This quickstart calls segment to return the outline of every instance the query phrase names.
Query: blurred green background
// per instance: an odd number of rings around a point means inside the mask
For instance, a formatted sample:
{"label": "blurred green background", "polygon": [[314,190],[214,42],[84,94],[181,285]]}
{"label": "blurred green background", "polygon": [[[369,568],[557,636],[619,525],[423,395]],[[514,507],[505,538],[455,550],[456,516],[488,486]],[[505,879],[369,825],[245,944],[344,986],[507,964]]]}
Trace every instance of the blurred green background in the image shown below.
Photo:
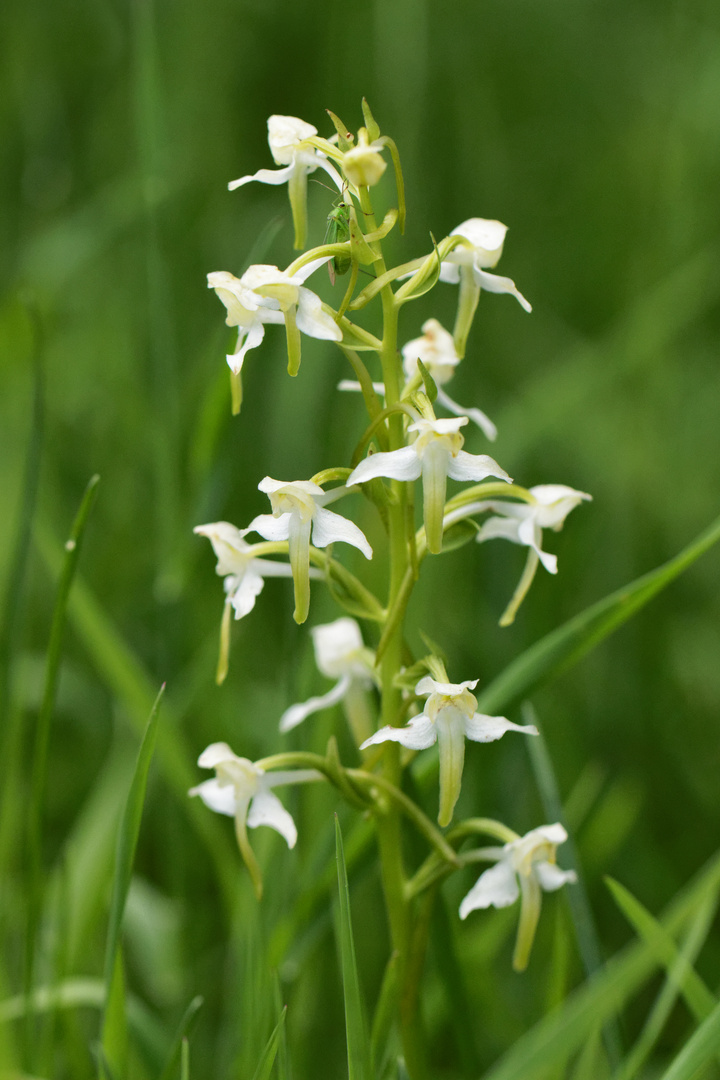
{"label": "blurred green background", "polygon": [[[300,377],[288,380],[280,330],[247,358],[243,414],[231,419],[222,308],[204,282],[208,270],[242,271],[250,260],[287,265],[293,237],[285,189],[255,184],[228,194],[227,181],[273,164],[265,141],[268,114],[296,114],[329,135],[328,107],[357,129],[362,95],[402,153],[409,209],[407,234],[390,245],[398,261],[412,258],[469,216],[496,217],[511,226],[499,272],[510,275],[535,307],[530,317],[509,297],[483,296],[466,358],[450,390],[457,401],[481,405],[499,425],[494,455],[520,483],[564,482],[594,495],[546,545],[560,556],[557,579],[541,572],[513,628],[495,627],[525,557],[512,545],[493,544],[430,561],[411,616],[450,656],[450,678],[490,680],[524,647],[589,604],[671,556],[717,515],[720,489],[719,232],[720,11],[714,0],[376,0],[363,4],[291,3],[287,0],[53,0],[0,11],[0,186],[0,573],[9,599],[32,419],[34,358],[43,362],[46,404],[38,501],[20,608],[5,628],[7,732],[16,732],[18,752],[3,777],[2,991],[20,990],[24,806],[27,764],[41,689],[59,552],[89,476],[99,472],[101,487],[84,546],[52,737],[44,852],[49,881],[65,865],[70,899],[59,929],[65,974],[100,975],[115,827],[149,694],[166,679],[168,703],[150,789],[128,922],[129,985],[170,1031],[193,993],[207,997],[194,1040],[194,1077],[250,1076],[270,1023],[265,998],[247,989],[279,963],[296,1077],[343,1069],[344,1035],[335,948],[324,898],[288,929],[282,920],[313,884],[332,853],[332,793],[318,790],[291,796],[302,836],[291,854],[275,835],[254,834],[266,868],[267,898],[258,912],[224,822],[214,822],[212,857],[181,792],[200,777],[193,761],[208,742],[223,739],[252,759],[280,748],[275,722],[287,704],[327,688],[313,666],[307,630],[293,625],[288,586],[271,580],[252,615],[234,627],[230,676],[221,690],[213,682],[222,591],[208,544],[190,531],[197,523],[227,518],[242,527],[267,504],[255,487],[263,475],[303,478],[330,464],[346,464],[362,425],[358,401],[333,389],[349,372],[329,344],[305,339]],[[720,565],[713,551],[617,635],[535,699],[577,839],[606,955],[630,937],[600,878],[610,872],[657,912],[716,848],[720,818]],[[459,1050],[438,956],[428,961],[426,1009],[437,1075],[467,1075],[490,1063],[560,995],[550,961],[566,912],[561,898],[550,899],[528,975],[509,972],[513,913],[478,913],[460,927],[452,911],[473,878],[451,882],[446,897],[477,1019],[476,1046]],[[521,739],[470,750],[460,812],[496,815],[521,832],[540,823],[543,814]],[[366,859],[351,878],[363,977],[369,999],[376,996],[388,944],[374,863]],[[66,1023],[54,1077],[86,1075],[96,1012]],[[452,327],[457,292],[444,285],[402,312],[402,338],[415,337],[430,314]],[[318,750],[343,719],[324,713],[287,742]],[[311,183],[311,243],[321,243],[331,195]],[[310,621],[329,621],[336,609],[316,588]],[[238,892],[233,915],[222,902],[217,862]],[[704,958],[710,980],[720,958],[717,937]],[[357,519],[372,532],[372,512],[357,505]],[[467,449],[486,453],[480,434],[471,434]],[[252,251],[271,220],[275,235]]]}

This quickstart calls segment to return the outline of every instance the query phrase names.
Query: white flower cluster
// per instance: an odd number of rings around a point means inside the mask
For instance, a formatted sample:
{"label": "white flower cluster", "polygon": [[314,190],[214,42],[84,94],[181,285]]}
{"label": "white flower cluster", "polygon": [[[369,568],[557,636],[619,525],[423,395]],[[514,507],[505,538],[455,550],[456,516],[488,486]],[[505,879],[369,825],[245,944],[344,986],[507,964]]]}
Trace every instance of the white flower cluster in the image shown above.
{"label": "white flower cluster", "polygon": [[[303,623],[309,615],[311,579],[327,578],[333,555],[321,551],[338,542],[352,545],[369,560],[374,553],[362,529],[326,506],[365,485],[371,495],[382,478],[394,482],[387,500],[398,502],[399,485],[422,481],[423,525],[412,542],[414,559],[442,552],[444,534],[459,523],[473,522],[477,543],[500,537],[528,548],[526,567],[501,623],[511,623],[539,564],[555,575],[558,558],[543,549],[543,529],[560,530],[571,510],[591,496],[563,485],[549,484],[520,489],[492,456],[465,451],[463,430],[470,422],[492,441],[498,430],[482,409],[459,406],[444,390],[464,356],[469,331],[481,291],[512,294],[528,313],[532,307],[510,279],[491,273],[501,257],[508,227],[497,221],[473,217],[455,228],[436,250],[433,279],[459,285],[458,310],[452,335],[433,317],[422,323],[422,334],[402,346],[402,368],[389,397],[384,382],[371,383],[375,394],[386,395],[385,416],[398,411],[403,445],[385,443],[349,468],[331,469],[311,480],[283,481],[265,477],[257,487],[270,498],[271,512],[256,516],[244,530],[224,521],[196,526],[195,532],[211,540],[226,595],[222,625],[219,682],[226,673],[231,616],[241,620],[251,612],[267,577],[293,578],[296,622]],[[375,653],[365,645],[358,621],[347,616],[311,629],[317,669],[335,684],[329,690],[284,710],[279,731],[288,733],[312,714],[342,703],[356,745],[369,769],[377,753],[365,753],[381,743],[396,742],[412,753],[439,745],[439,826],[450,825],[461,790],[466,739],[482,743],[498,740],[509,730],[536,737],[537,728],[477,712],[476,680],[450,684],[439,661],[414,683],[407,679],[402,720],[377,728],[374,690],[380,686]],[[227,310],[226,325],[239,329],[236,347],[226,358],[232,374],[234,412],[240,410],[241,374],[247,353],[262,344],[267,324],[285,325],[289,374],[298,374],[302,335],[337,343],[347,355],[358,349],[388,352],[383,343],[347,319],[364,295],[349,304],[360,264],[377,258],[370,244],[385,235],[397,216],[384,228],[358,236],[348,224],[348,239],[304,254],[284,270],[268,265],[251,265],[239,278],[224,270],[208,274],[208,282]],[[387,166],[382,154],[390,142],[362,128],[356,144],[341,132],[330,141],[320,138],[316,128],[295,117],[270,116],[267,139],[278,170],[262,169],[230,183],[231,191],[253,181],[273,185],[288,184],[297,248],[303,248],[307,229],[307,176],[322,168],[336,185],[348,209],[348,222],[365,210],[368,188],[379,182]],[[521,837],[502,826],[509,838],[503,847],[484,848],[475,854],[495,864],[484,872],[459,906],[461,919],[477,908],[507,906],[522,896],[523,912],[515,964],[525,966],[543,890],[555,890],[576,876],[555,866],[556,847],[567,838],[563,826],[557,824],[540,827]],[[262,878],[247,837],[247,828],[270,825],[293,847],[298,836],[292,818],[271,789],[279,785],[320,779],[317,770],[270,771],[233,753],[226,743],[214,743],[201,754],[198,765],[215,769],[216,777],[192,789],[212,810],[234,817],[238,842],[259,896]],[[311,273],[340,254],[354,272],[346,298],[337,312],[304,285]],[[395,273],[403,301],[423,292],[429,259],[406,264]],[[447,502],[448,479],[473,485]],[[364,382],[341,382],[340,387],[370,393],[367,373]],[[443,407],[452,417],[437,418],[434,407]],[[252,544],[245,539],[250,532],[262,539]],[[388,277],[381,259],[375,270]],[[380,607],[379,623],[390,616]]]}

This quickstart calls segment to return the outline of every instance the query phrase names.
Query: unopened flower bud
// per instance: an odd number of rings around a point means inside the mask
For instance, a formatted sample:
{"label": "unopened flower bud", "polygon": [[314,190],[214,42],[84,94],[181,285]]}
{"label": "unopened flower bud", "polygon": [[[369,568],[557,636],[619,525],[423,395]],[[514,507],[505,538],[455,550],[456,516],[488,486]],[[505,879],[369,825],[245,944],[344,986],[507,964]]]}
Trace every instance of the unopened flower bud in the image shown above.
{"label": "unopened flower bud", "polygon": [[343,171],[348,181],[356,187],[369,187],[374,185],[379,181],[387,166],[375,144],[368,144],[367,136],[363,129],[360,133],[358,145],[346,152],[343,158]]}

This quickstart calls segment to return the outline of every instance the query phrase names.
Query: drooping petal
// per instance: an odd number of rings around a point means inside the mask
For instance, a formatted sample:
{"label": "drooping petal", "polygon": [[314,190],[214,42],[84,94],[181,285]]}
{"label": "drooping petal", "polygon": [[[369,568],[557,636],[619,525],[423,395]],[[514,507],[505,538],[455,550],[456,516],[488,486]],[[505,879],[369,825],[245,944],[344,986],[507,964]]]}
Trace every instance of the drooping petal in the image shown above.
{"label": "drooping petal", "polygon": [[251,175],[247,175],[228,183],[228,190],[232,191],[250,182],[256,181],[271,185],[280,185],[289,181],[296,167],[297,166],[292,162],[284,168],[278,170],[262,169]]}
{"label": "drooping petal", "polygon": [[454,808],[460,795],[465,751],[465,726],[463,713],[453,705],[447,705],[439,711],[436,722],[439,751],[439,781],[440,785],[438,823],[443,827],[448,825],[452,819]]}
{"label": "drooping petal", "polygon": [[301,723],[307,716],[333,706],[343,699],[350,685],[351,677],[348,675],[341,678],[333,688],[324,695],[312,697],[305,702],[292,705],[282,714],[278,729],[282,732],[287,732]]}
{"label": "drooping petal", "polygon": [[495,441],[497,436],[497,427],[483,411],[478,408],[471,408],[467,409],[455,402],[442,388],[438,387],[437,401],[455,416],[466,416],[479,427],[490,441]]}
{"label": "drooping petal", "polygon": [[217,779],[213,778],[203,782],[189,790],[188,794],[192,796],[199,795],[205,805],[212,810],[218,813],[233,817],[235,816],[237,806],[236,795],[233,785],[229,784],[220,785]]}
{"label": "drooping petal", "polygon": [[565,871],[559,868],[556,864],[545,861],[534,864],[533,870],[541,886],[544,891],[555,891],[562,887],[565,883],[573,883],[577,881],[577,873],[573,870],[569,870]]}
{"label": "drooping petal", "polygon": [[512,905],[519,898],[519,888],[516,876],[511,866],[505,859],[501,859],[497,864],[484,872],[462,901],[460,906],[459,913],[461,919],[465,919],[471,911],[478,909],[485,909],[491,906],[502,908]]}
{"label": "drooping petal", "polygon": [[297,326],[302,333],[318,339],[340,341],[343,335],[342,331],[333,318],[323,310],[322,303],[319,297],[309,289],[300,286],[297,314]]}
{"label": "drooping petal", "polygon": [[[443,283],[457,284],[460,279],[460,266],[446,261],[441,264],[439,278]],[[403,277],[408,277],[412,275],[403,275]]]}
{"label": "drooping petal", "polygon": [[264,585],[263,577],[250,564],[243,575],[237,581],[237,586],[229,594],[229,598],[235,613],[235,620],[240,619],[247,615],[254,608],[256,599],[262,590]]}
{"label": "drooping petal", "polygon": [[377,477],[385,477],[405,481],[417,480],[420,476],[423,469],[419,458],[413,447],[409,446],[388,452],[379,452],[371,455],[362,461],[354,470],[345,482],[348,487],[366,482]]}
{"label": "drooping petal", "polygon": [[437,738],[437,732],[434,724],[424,713],[410,719],[406,726],[401,728],[386,725],[361,744],[360,749],[365,749],[369,746],[387,741],[394,741],[412,750],[419,750],[428,748],[434,744]]}
{"label": "drooping petal", "polygon": [[303,521],[298,514],[288,513],[288,552],[292,573],[294,586],[295,606],[293,617],[297,624],[301,624],[306,621],[309,611],[310,596],[309,575],[309,557],[310,535],[312,521]]}
{"label": "drooping petal", "polygon": [[297,830],[292,817],[274,793],[262,787],[251,801],[247,821],[247,827],[254,828],[263,825],[273,828],[286,840],[289,848],[293,848],[297,840]]}
{"label": "drooping petal", "polygon": [[317,547],[325,547],[329,544],[336,542],[342,542],[350,544],[360,550],[367,559],[372,559],[372,549],[364,535],[357,525],[340,515],[319,506],[313,517],[312,542]]}
{"label": "drooping petal", "polygon": [[443,519],[448,473],[452,457],[444,440],[437,438],[426,444],[421,456],[423,488],[423,517],[428,549],[433,555],[442,551]]}
{"label": "drooping petal", "polygon": [[231,354],[226,354],[226,360],[233,374],[237,374],[241,371],[246,353],[252,349],[258,347],[263,341],[265,332],[263,323],[255,320],[248,329],[240,326],[236,351]]}
{"label": "drooping petal", "polygon": [[473,275],[477,285],[489,292],[496,293],[507,293],[514,295],[526,312],[530,313],[533,307],[519,291],[512,280],[506,277],[489,273],[477,266],[473,266]]}
{"label": "drooping petal", "polygon": [[470,480],[479,481],[491,476],[512,483],[510,476],[504,471],[494,459],[487,455],[471,455],[462,449],[448,459],[448,476],[454,479],[463,481]]}
{"label": "drooping petal", "polygon": [[522,543],[519,537],[519,524],[517,520],[501,517],[493,517],[486,520],[481,527],[476,537],[476,542],[482,542],[496,538],[502,538],[518,544]]}
{"label": "drooping petal", "polygon": [[516,731],[531,735],[538,735],[538,729],[533,725],[519,725],[509,721],[503,717],[491,716],[477,713],[470,717],[465,718],[465,735],[473,741],[484,743],[499,740],[507,731]]}
{"label": "drooping petal", "polygon": [[544,551],[541,546],[542,538],[542,531],[537,522],[536,515],[532,513],[521,521],[518,528],[519,542],[532,548],[537,554],[546,569],[552,574],[557,574],[557,557]]}

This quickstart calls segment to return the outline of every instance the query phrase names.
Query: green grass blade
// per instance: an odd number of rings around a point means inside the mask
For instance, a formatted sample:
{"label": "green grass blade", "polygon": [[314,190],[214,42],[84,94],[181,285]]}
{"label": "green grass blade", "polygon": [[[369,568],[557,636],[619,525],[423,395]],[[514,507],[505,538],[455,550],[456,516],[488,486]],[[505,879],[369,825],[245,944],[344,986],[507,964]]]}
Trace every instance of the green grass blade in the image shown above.
{"label": "green grass blade", "polygon": [[720,517],[672,559],[601,600],[544,637],[526,650],[506,667],[478,696],[479,711],[493,714],[506,709],[539,685],[548,681],[575,663],[639,610],[715,544],[720,538]]}
{"label": "green grass blade", "polygon": [[338,818],[335,814],[335,823],[339,901],[339,932],[344,992],[349,1080],[371,1080],[370,1050],[360,989],[352,927],[347,874],[344,856],[342,837]]}
{"label": "green grass blade", "polygon": [[[485,1076],[485,1080],[536,1080],[565,1064],[570,1057],[580,1049],[596,1028],[617,1012],[654,971],[658,963],[655,951],[644,942],[634,942],[608,962],[598,974],[569,997],[562,1009],[545,1017],[521,1038]],[[662,928],[669,934],[675,934],[708,898],[717,895],[720,888],[720,853],[718,852],[696,878],[675,897],[661,921]]]}
{"label": "green grass blade", "polygon": [[[278,1080],[290,1080],[290,1068],[287,1041],[287,1029],[283,1023],[278,1049],[278,1063],[277,1076]],[[283,1008],[282,995],[282,991],[279,977],[276,971],[274,982],[274,995],[276,1008],[278,1012],[282,1012]]]}
{"label": "green grass blade", "polygon": [[[540,733],[538,737],[525,740],[548,822],[561,822],[566,828],[569,837],[563,846],[563,867],[575,869],[578,874],[577,882],[565,890],[582,962],[588,976],[593,975],[602,965],[597,930],[582,875],[572,833],[564,819],[563,808],[554,768],[534,708],[528,701],[523,706],[523,723],[536,725]],[[619,1033],[615,1019],[611,1018],[606,1025],[603,1034],[608,1057],[613,1069],[617,1068],[621,1058],[621,1045]]]}
{"label": "green grass blade", "polygon": [[[96,496],[99,478],[96,474],[89,481],[65,547],[63,566],[58,585],[54,608],[47,654],[44,688],[34,739],[29,798],[27,805],[27,848],[29,860],[28,916],[25,946],[25,962],[24,983],[26,992],[30,993],[34,978],[36,940],[43,903],[44,889],[42,839],[43,812],[47,776],[50,733],[60,671],[63,640],[69,596],[76,570],[86,525]],[[26,1026],[26,1059],[29,1065],[34,1057],[33,1022],[29,1011]]]}
{"label": "green grass blade", "polygon": [[709,1016],[716,1005],[717,1000],[701,978],[689,964],[682,964],[680,953],[675,942],[670,935],[635,897],[623,885],[607,876],[606,882],[617,905],[639,935],[655,952],[659,961],[667,968],[668,972],[675,970],[679,987],[688,1007],[698,1022],[702,1022]]}
{"label": "green grass blade", "polygon": [[116,1047],[122,1040],[118,1028],[122,1021],[118,1004],[122,971],[120,956],[120,944],[122,921],[129,888],[139,833],[148,774],[156,739],[160,704],[164,690],[163,685],[154,703],[139,751],[132,781],[118,835],[112,896],[105,957],[104,978],[108,1005],[103,1025],[102,1045],[111,1061],[115,1059],[108,1051],[110,1046]]}
{"label": "green grass blade", "polygon": [[204,1000],[201,996],[195,996],[188,1006],[181,1020],[166,1061],[158,1080],[173,1080],[174,1071],[178,1061],[182,1056],[183,1048],[196,1024],[199,1012]]}
{"label": "green grass blade", "polygon": [[44,380],[40,351],[36,345],[32,416],[22,486],[22,498],[14,546],[10,559],[4,602],[4,615],[0,632],[0,759],[2,796],[0,800],[0,868],[4,870],[13,839],[18,833],[14,808],[20,805],[17,788],[21,781],[22,729],[19,716],[12,709],[12,685],[14,653],[21,638],[21,615],[31,536],[39,483],[45,415]]}
{"label": "green grass blade", "polygon": [[691,1080],[696,1074],[698,1070],[720,1051],[720,1002],[710,1015],[696,1031],[677,1056],[668,1070],[662,1076],[661,1080]]}
{"label": "green grass blade", "polygon": [[181,1065],[180,1080],[189,1080],[189,1042],[186,1036],[182,1041],[181,1048]]}
{"label": "green grass blade", "polygon": [[660,1036],[679,996],[682,974],[688,965],[692,965],[706,939],[712,924],[718,906],[715,897],[710,897],[701,907],[688,932],[679,954],[677,963],[669,969],[667,978],[635,1044],[612,1080],[630,1080],[638,1074]]}
{"label": "green grass blade", "polygon": [[287,1006],[284,1006],[277,1024],[270,1037],[253,1076],[253,1080],[268,1080],[277,1054],[284,1028]]}

